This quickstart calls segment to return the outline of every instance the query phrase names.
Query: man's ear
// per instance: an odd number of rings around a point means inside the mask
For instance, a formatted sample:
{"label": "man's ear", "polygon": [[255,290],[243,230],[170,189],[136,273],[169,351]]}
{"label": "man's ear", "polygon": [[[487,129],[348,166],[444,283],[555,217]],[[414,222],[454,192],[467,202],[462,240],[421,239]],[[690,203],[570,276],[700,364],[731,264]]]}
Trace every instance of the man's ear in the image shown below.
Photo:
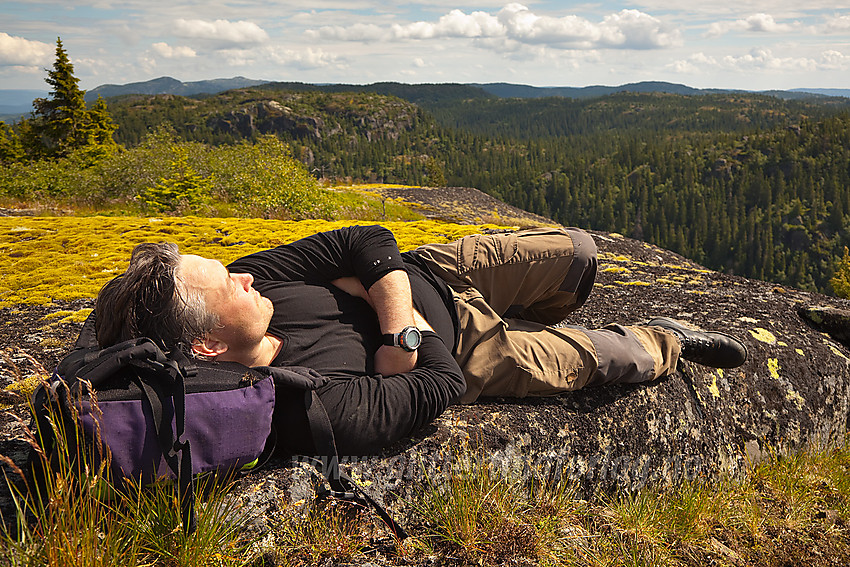
{"label": "man's ear", "polygon": [[227,351],[228,347],[226,343],[209,336],[205,337],[205,338],[196,340],[192,345],[192,349],[196,354],[208,357],[215,357]]}

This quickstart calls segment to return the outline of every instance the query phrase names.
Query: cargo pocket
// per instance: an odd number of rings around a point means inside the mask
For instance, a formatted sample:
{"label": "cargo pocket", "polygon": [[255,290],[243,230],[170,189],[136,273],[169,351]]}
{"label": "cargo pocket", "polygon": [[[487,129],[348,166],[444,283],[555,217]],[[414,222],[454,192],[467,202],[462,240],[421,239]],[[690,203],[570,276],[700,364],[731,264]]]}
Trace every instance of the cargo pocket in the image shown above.
{"label": "cargo pocket", "polygon": [[458,252],[458,273],[462,274],[472,271],[490,268],[496,266],[510,263],[517,255],[518,245],[516,233],[503,233],[496,235],[472,235],[461,240]]}

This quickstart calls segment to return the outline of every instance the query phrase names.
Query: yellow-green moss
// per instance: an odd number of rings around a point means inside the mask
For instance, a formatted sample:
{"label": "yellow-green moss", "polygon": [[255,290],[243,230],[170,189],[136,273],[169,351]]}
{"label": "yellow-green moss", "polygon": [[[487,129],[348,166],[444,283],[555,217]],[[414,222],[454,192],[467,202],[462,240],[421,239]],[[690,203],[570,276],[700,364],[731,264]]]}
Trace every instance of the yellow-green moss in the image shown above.
{"label": "yellow-green moss", "polygon": [[60,310],[55,312],[47,314],[40,319],[45,320],[50,320],[59,318],[63,318],[70,315],[75,312],[68,310]]}
{"label": "yellow-green moss", "polygon": [[613,261],[622,262],[630,262],[633,260],[629,257],[624,255],[616,255],[612,253],[606,252],[600,252],[597,257],[601,260]]}
{"label": "yellow-green moss", "polygon": [[723,369],[716,369],[714,374],[712,373],[713,380],[711,385],[708,389],[711,394],[716,398],[720,398],[720,392],[717,383],[719,378],[723,377]]}
{"label": "yellow-green moss", "polygon": [[846,360],[850,360],[847,356],[846,356],[832,344],[827,343],[829,348],[835,355],[840,357]]}
{"label": "yellow-green moss", "polygon": [[[0,218],[0,308],[20,304],[48,304],[55,300],[69,300],[94,297],[102,285],[125,269],[133,246],[142,242],[174,241],[182,251],[217,259],[227,263],[252,252],[290,242],[314,233],[354,224],[375,224],[370,222],[308,220],[295,221],[231,218],[170,217],[166,218],[118,217],[36,217],[20,218]],[[381,223],[394,233],[401,249],[408,250],[429,242],[447,242],[489,228],[505,228],[497,225],[464,225],[435,221],[396,222]],[[72,316],[85,319],[83,312]]]}
{"label": "yellow-green moss", "polygon": [[84,308],[76,311],[68,310],[60,310],[46,315],[42,317],[42,320],[48,320],[59,319],[59,323],[69,323],[84,322],[93,309],[89,308]]}
{"label": "yellow-green moss", "polygon": [[30,399],[35,390],[47,377],[38,374],[34,374],[27,377],[17,380],[13,382],[4,389],[15,393],[25,400]]}
{"label": "yellow-green moss", "polygon": [[65,346],[65,342],[60,338],[50,336],[52,337],[45,337],[40,340],[40,346],[47,348],[60,348]]}
{"label": "yellow-green moss", "polygon": [[778,359],[774,358],[769,358],[767,362],[768,370],[771,377],[775,379],[779,379],[780,377],[779,373],[780,367]]}
{"label": "yellow-green moss", "polygon": [[651,284],[652,283],[641,281],[620,281],[618,280],[613,283],[620,285],[629,286],[650,286]]}

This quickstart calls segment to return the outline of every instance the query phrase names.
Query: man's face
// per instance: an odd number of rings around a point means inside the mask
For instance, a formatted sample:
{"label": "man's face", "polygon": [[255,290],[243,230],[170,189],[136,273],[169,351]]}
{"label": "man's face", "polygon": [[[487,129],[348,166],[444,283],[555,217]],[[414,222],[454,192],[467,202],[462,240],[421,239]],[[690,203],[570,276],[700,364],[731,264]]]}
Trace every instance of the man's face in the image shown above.
{"label": "man's face", "polygon": [[220,326],[209,334],[214,339],[222,341],[231,349],[253,348],[261,341],[266,332],[273,313],[272,301],[258,293],[252,286],[253,278],[250,274],[230,273],[221,262],[194,255],[183,255],[178,274],[189,290],[199,293],[204,299],[207,309],[219,317]]}

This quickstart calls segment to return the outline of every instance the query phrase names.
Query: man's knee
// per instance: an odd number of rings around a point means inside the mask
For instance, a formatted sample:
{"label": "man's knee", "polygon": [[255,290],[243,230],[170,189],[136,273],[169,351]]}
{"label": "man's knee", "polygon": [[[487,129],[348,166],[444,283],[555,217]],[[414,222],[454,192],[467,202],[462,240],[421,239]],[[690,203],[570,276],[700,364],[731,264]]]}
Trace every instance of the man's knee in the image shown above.
{"label": "man's knee", "polygon": [[591,235],[581,229],[573,228],[564,229],[572,240],[573,250],[573,258],[564,280],[559,290],[575,294],[576,298],[576,307],[580,307],[587,299],[593,287],[597,271],[597,247]]}

